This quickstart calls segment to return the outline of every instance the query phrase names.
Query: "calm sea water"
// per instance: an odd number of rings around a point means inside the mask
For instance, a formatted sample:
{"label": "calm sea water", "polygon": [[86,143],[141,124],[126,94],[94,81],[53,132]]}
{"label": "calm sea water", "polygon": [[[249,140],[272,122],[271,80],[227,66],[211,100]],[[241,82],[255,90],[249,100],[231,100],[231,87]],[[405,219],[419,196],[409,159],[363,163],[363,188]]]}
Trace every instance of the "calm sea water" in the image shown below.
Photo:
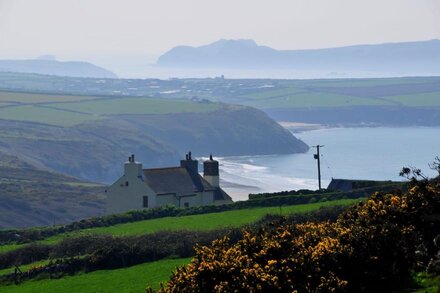
{"label": "calm sea water", "polygon": [[[380,127],[376,128],[338,128],[309,131],[295,134],[295,136],[301,139],[309,145],[325,145],[321,150],[321,170],[323,187],[326,187],[332,178],[390,180],[404,180],[397,175],[403,166],[412,166],[422,169],[425,174],[432,176],[434,172],[430,170],[428,164],[432,162],[436,156],[440,156],[440,127],[409,127],[401,128]],[[317,189],[317,163],[312,154],[317,150],[312,147],[308,153],[302,154],[259,156],[247,156],[218,158],[220,162],[220,173],[224,189],[232,195],[235,200],[247,199],[248,193],[271,192],[286,190],[309,189]]]}

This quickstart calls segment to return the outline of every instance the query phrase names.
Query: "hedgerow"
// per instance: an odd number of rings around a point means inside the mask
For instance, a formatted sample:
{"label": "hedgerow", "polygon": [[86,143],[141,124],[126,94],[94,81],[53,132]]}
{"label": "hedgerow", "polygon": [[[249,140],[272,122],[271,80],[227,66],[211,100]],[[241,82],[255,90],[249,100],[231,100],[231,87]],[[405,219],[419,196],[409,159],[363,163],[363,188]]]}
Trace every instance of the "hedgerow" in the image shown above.
{"label": "hedgerow", "polygon": [[[133,222],[166,217],[174,217],[203,214],[258,207],[267,207],[304,204],[342,199],[350,199],[368,197],[376,188],[363,188],[348,192],[315,192],[308,194],[298,194],[292,195],[274,196],[236,202],[231,204],[194,207],[188,208],[179,208],[172,206],[166,206],[158,208],[131,211],[121,214],[117,214],[98,217],[77,221],[67,225],[52,227],[25,229],[16,229],[0,231],[0,244],[17,243],[26,243],[44,239],[48,237],[68,232],[91,228],[112,226],[118,224]],[[386,189],[395,189],[397,186],[387,186]]]}
{"label": "hedgerow", "polygon": [[[77,237],[67,238],[56,244],[50,245],[31,244],[22,248],[2,254],[0,254],[0,269],[34,262],[43,259],[50,259],[47,265],[40,265],[20,275],[12,274],[0,277],[0,283],[19,282],[36,277],[41,278],[47,277],[54,278],[60,278],[65,275],[80,271],[89,271],[127,267],[141,263],[172,257],[186,257],[194,255],[194,247],[197,243],[202,244],[208,244],[217,238],[227,235],[232,242],[236,242],[242,239],[242,229],[223,229],[203,232],[191,231],[166,231],[140,236],[115,237],[110,235],[86,235]],[[332,206],[315,211],[301,214],[294,214],[284,218],[279,215],[268,215],[256,222],[247,226],[247,230],[257,230],[263,227],[271,226],[273,221],[281,220],[291,223],[300,223],[312,220],[335,220],[339,214],[347,208],[346,206]]]}

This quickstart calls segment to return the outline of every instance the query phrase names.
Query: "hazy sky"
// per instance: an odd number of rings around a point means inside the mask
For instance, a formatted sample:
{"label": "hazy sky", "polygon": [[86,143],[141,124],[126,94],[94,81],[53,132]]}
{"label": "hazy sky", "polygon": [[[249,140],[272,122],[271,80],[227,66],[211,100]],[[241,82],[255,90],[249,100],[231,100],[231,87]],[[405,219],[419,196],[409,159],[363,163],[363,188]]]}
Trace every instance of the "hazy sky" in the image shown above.
{"label": "hazy sky", "polygon": [[176,45],[202,45],[224,38],[230,39],[245,38],[254,39],[257,43],[279,49],[298,49],[332,47],[346,45],[421,40],[440,38],[440,0],[273,0],[269,1],[257,0],[138,0],[0,0],[0,58],[31,58],[44,54],[54,54],[61,60],[76,59],[89,60],[103,64],[132,63],[140,58],[151,63],[162,53]]}

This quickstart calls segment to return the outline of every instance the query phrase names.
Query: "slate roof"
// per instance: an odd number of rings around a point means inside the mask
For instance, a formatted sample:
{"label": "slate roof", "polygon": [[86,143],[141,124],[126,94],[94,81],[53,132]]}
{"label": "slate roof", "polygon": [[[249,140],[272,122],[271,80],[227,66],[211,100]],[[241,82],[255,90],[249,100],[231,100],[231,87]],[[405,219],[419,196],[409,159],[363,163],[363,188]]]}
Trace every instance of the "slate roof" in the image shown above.
{"label": "slate roof", "polygon": [[327,188],[328,190],[341,191],[351,191],[353,188],[353,181],[355,180],[341,179],[332,179]]}
{"label": "slate roof", "polygon": [[387,183],[391,183],[393,181],[383,181],[367,180],[345,179],[335,179],[333,177],[330,183],[327,188],[328,190],[343,191],[352,191],[353,189],[370,187],[387,184]]}
{"label": "slate roof", "polygon": [[144,182],[150,186],[156,194],[176,194],[176,196],[186,196],[195,194],[196,192],[209,191],[214,191],[214,199],[216,200],[231,199],[221,188],[215,188],[199,174],[193,174],[184,167],[172,167],[168,168],[143,169]]}
{"label": "slate roof", "polygon": [[228,200],[232,201],[232,198],[225,192],[220,187],[216,189],[214,195],[214,200]]}

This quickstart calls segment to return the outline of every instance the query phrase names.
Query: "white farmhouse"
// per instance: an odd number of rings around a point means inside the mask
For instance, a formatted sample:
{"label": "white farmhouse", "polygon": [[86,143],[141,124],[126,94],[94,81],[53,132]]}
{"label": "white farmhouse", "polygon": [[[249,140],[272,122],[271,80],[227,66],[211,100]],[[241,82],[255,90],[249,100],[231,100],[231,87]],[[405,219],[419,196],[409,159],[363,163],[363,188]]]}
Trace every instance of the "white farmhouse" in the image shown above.
{"label": "white farmhouse", "polygon": [[142,164],[135,161],[134,155],[130,156],[128,161],[124,165],[124,175],[106,189],[107,195],[107,201],[106,212],[110,214],[146,208],[152,208],[167,205],[173,205],[177,207],[190,207],[208,205],[226,204],[232,202],[231,197],[219,187],[219,163],[211,157],[204,162],[204,174],[202,177],[198,172],[198,161],[192,159],[190,151],[186,156],[186,159],[181,161],[180,167],[161,168],[149,169],[142,169]]}

